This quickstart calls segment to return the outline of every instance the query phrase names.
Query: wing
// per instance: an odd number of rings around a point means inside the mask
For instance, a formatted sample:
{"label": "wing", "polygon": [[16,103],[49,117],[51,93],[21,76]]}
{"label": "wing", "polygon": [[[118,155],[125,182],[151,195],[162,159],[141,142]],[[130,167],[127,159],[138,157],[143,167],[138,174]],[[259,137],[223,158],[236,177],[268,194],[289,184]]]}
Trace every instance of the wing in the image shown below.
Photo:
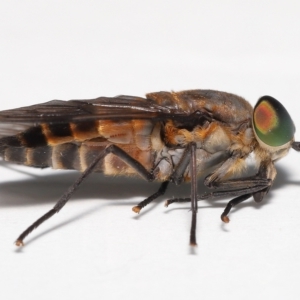
{"label": "wing", "polygon": [[60,100],[55,100],[35,105],[8,110],[0,111],[0,137],[9,136],[14,135],[31,127],[43,123],[52,123],[56,124],[70,122],[74,123],[105,119],[112,120],[141,119],[164,119],[171,115],[169,114],[176,113],[175,110],[159,105],[153,100],[144,98],[121,95],[116,97],[101,97],[94,99],[64,101]]}
{"label": "wing", "polygon": [[138,97],[124,96],[110,97],[100,97],[95,99],[83,100],[72,100],[66,101],[58,100],[54,100],[44,103],[0,112],[0,123],[18,123],[22,124],[31,123],[37,124],[45,122],[77,122],[104,119],[109,119],[114,120],[138,118],[140,119],[159,118],[163,118],[171,113],[170,109],[157,104],[152,100]]}
{"label": "wing", "polygon": [[0,136],[5,136],[12,135],[25,130],[31,126],[35,126],[42,123],[73,123],[86,122],[96,120],[116,120],[141,119],[155,120],[176,119],[182,128],[193,126],[199,122],[204,117],[211,121],[214,120],[228,124],[232,123],[236,127],[235,123],[240,124],[246,121],[250,123],[252,107],[245,100],[235,95],[222,92],[207,90],[189,90],[191,91],[173,92],[159,92],[147,94],[145,98],[121,95],[116,97],[101,97],[94,99],[61,101],[63,100],[55,100],[40,104],[10,110],[0,111]]}

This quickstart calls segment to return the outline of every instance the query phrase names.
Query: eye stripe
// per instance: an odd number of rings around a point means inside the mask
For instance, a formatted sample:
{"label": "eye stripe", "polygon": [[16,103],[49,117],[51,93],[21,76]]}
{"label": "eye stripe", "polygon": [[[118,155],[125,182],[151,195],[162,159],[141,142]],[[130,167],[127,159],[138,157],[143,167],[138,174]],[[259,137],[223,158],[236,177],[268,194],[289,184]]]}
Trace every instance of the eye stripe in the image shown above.
{"label": "eye stripe", "polygon": [[278,117],[275,109],[266,101],[262,101],[259,105],[255,110],[254,115],[254,120],[256,128],[264,134],[266,134],[271,130],[277,127],[278,125]]}
{"label": "eye stripe", "polygon": [[253,116],[253,127],[256,134],[258,140],[271,147],[276,147],[281,146],[289,142],[293,139],[295,131],[295,127],[293,122],[289,114],[285,108],[280,102],[273,98],[269,96],[265,96],[260,98],[256,105],[254,109]]}

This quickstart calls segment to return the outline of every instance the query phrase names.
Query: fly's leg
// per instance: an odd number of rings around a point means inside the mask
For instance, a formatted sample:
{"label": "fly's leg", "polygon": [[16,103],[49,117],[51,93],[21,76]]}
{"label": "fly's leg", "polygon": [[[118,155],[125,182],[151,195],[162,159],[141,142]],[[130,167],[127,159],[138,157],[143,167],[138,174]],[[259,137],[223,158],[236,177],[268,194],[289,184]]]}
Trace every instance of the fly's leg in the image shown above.
{"label": "fly's leg", "polygon": [[196,144],[191,142],[187,147],[182,157],[170,179],[173,182],[178,185],[182,182],[184,174],[189,164],[190,165],[191,185],[191,199],[190,197],[191,204],[192,218],[190,234],[190,246],[197,246],[196,239],[196,225],[197,221],[198,201],[197,196],[198,198],[197,185],[197,177]]}
{"label": "fly's leg", "polygon": [[[178,164],[175,170],[171,176],[170,181],[171,181],[177,185],[181,184],[183,179],[183,175],[186,170],[186,169],[191,162],[192,149],[193,147],[191,143],[190,145],[188,145],[185,151],[182,156],[181,160]],[[175,198],[166,201],[165,204],[166,208],[169,204],[176,202],[191,202],[191,198]],[[194,167],[196,172],[196,164]],[[195,153],[192,155],[196,155]],[[197,185],[196,188],[197,190]]]}
{"label": "fly's leg", "polygon": [[[262,189],[266,189],[266,186],[257,186],[257,187],[242,189],[234,191],[218,191],[204,194],[199,197],[198,197],[197,201],[219,197],[226,196],[231,196],[239,194],[243,194],[240,196],[235,198],[228,202],[224,211],[221,216],[221,220],[225,223],[229,223],[230,219],[229,219],[228,215],[232,208],[248,199],[252,196],[255,197],[256,193],[262,191]],[[170,199],[165,202],[165,206],[167,207],[169,205],[173,203],[184,203],[191,202],[191,198],[173,198],[175,199]],[[248,193],[251,192],[253,193]]]}
{"label": "fly's leg", "polygon": [[[211,199],[221,197],[232,196],[243,195],[249,193],[254,193],[262,190],[269,186],[271,182],[269,179],[257,178],[257,176],[246,178],[241,180],[227,181],[219,183],[212,187],[209,188],[217,188],[221,190],[213,192],[204,194],[199,197],[198,201],[207,199]],[[173,203],[186,203],[191,201],[191,198],[177,198],[169,199],[164,202],[166,207]]]}
{"label": "fly's leg", "polygon": [[208,187],[214,189],[218,189],[218,191],[213,192],[204,194],[199,198],[204,199],[209,199],[217,197],[228,196],[236,196],[248,194],[251,194],[256,202],[261,202],[263,198],[269,190],[276,176],[276,170],[271,160],[266,162],[261,162],[259,169],[257,174],[246,178],[226,180],[222,181],[222,178],[214,173],[205,178],[204,184]]}
{"label": "fly's leg", "polygon": [[[264,186],[258,186],[256,187],[243,189],[230,191],[218,191],[210,193],[206,193],[198,197],[197,201],[199,201],[211,199],[228,196],[235,196],[239,194],[243,196],[247,194],[249,196],[247,199],[257,192],[260,191],[266,187]],[[165,201],[165,207],[167,207],[171,204],[176,203],[186,203],[191,202],[191,197],[186,197],[188,198],[177,198],[169,199]],[[234,200],[237,198],[233,199]]]}
{"label": "fly's leg", "polygon": [[[191,202],[191,198],[172,198],[174,199],[169,199],[165,201],[165,207],[168,207],[170,204],[175,203],[184,203]],[[198,201],[200,200],[198,199],[197,199]]]}
{"label": "fly's leg", "polygon": [[200,196],[200,200],[216,198],[217,197],[227,196],[231,195],[236,195],[240,194],[240,196],[229,201],[224,211],[221,216],[221,220],[226,223],[229,223],[230,219],[229,219],[228,215],[231,209],[238,204],[248,199],[249,199],[252,195],[256,203],[257,202],[261,202],[263,198],[268,192],[271,186],[270,182],[268,185],[262,186],[258,186],[250,188],[241,189],[237,190],[225,191],[218,191],[210,193],[205,194]]}
{"label": "fly's leg", "polygon": [[197,188],[197,180],[196,149],[196,144],[192,142],[191,147],[191,160],[190,164],[191,182],[191,201],[192,219],[190,235],[190,244],[191,246],[195,246],[197,245],[196,240],[196,228],[197,216],[198,208],[197,195],[198,197]]}
{"label": "fly's leg", "polygon": [[176,184],[176,185],[180,185],[182,183],[183,177],[184,174],[187,168],[191,161],[191,155],[192,151],[191,148],[193,148],[193,144],[189,144],[186,148],[183,154],[181,159],[177,165],[176,168],[170,178],[170,181]]}
{"label": "fly's leg", "polygon": [[276,170],[272,161],[262,161],[259,168],[258,173],[254,176],[242,179],[236,179],[224,181],[210,181],[211,178],[218,178],[213,174],[205,179],[205,184],[211,188],[218,189],[220,190],[211,193],[207,193],[201,196],[200,195],[200,199],[211,199],[216,197],[229,196],[239,196],[235,198],[228,203],[221,217],[222,221],[226,223],[230,222],[229,221],[228,214],[230,212],[231,208],[253,196],[255,202],[261,202],[271,187],[274,180],[276,176]]}
{"label": "fly's leg", "polygon": [[[271,184],[270,180],[267,181],[253,186],[251,186],[244,188],[240,188],[228,190],[221,190],[213,192],[207,193],[205,193],[199,197],[199,200],[203,200],[232,196],[237,196],[241,195],[250,194],[254,196],[255,194],[264,190],[270,188]],[[230,187],[234,188],[234,184]],[[177,202],[179,201],[175,201],[173,202]],[[255,201],[258,202],[260,201]]]}
{"label": "fly's leg", "polygon": [[[158,191],[135,206],[132,209],[135,213],[139,213],[141,210],[143,208],[157,198],[165,193],[166,190],[170,181],[171,181],[178,185],[182,182],[184,173],[191,160],[191,146],[188,146],[183,155],[181,160],[171,177],[169,181],[166,181],[162,183]],[[143,176],[146,180],[151,181],[155,178],[154,177],[152,173],[150,173],[151,177],[151,178],[146,174]],[[140,167],[144,168],[141,164]],[[132,160],[130,156],[128,157]],[[126,160],[125,162],[129,164]]]}
{"label": "fly's leg", "polygon": [[192,143],[187,146],[185,151],[182,156],[181,160],[178,164],[171,177],[170,176],[170,181],[178,185],[182,182],[184,174],[188,166],[190,165],[191,185],[191,198],[187,198],[191,203],[192,219],[191,223],[190,238],[190,246],[197,246],[196,239],[196,230],[197,216],[198,206],[197,177],[196,144]]}
{"label": "fly's leg", "polygon": [[248,199],[253,195],[251,194],[247,194],[243,195],[233,199],[234,200],[229,201],[225,208],[225,209],[221,216],[221,220],[225,223],[229,223],[230,219],[229,220],[228,215],[232,208],[238,204],[239,204]]}
{"label": "fly's leg", "polygon": [[139,213],[142,208],[143,208],[154,200],[158,198],[160,196],[164,194],[167,189],[169,182],[170,181],[166,181],[162,183],[158,191],[147,198],[139,203],[139,204],[133,207],[132,209],[135,213]]}
{"label": "fly's leg", "polygon": [[23,240],[35,229],[44,222],[55,214],[59,212],[62,208],[68,201],[72,195],[87,176],[91,174],[97,165],[106,155],[111,153],[117,156],[121,159],[126,163],[132,167],[144,178],[149,181],[151,181],[154,179],[153,174],[149,172],[137,161],[130,156],[122,149],[114,145],[110,145],[104,150],[94,160],[86,169],[81,175],[69,188],[61,197],[52,209],[45,214],[37,220],[22,233],[17,239],[15,243],[18,246],[24,246]]}
{"label": "fly's leg", "polygon": [[27,236],[35,229],[45,221],[51,217],[56,213],[58,213],[61,209],[67,202],[76,189],[77,189],[82,182],[93,170],[99,162],[104,156],[104,150],[82,174],[69,188],[62,196],[58,201],[54,207],[40,218],[37,220],[22,233],[17,239],[15,243],[18,246],[23,246],[24,244],[23,240]]}
{"label": "fly's leg", "polygon": [[[222,221],[226,223],[230,221],[228,217],[229,212],[233,207],[246,200],[253,196],[255,202],[261,202],[266,194],[267,194],[271,186],[276,175],[276,171],[272,162],[268,161],[269,162],[262,162],[259,169],[258,173],[254,176],[249,177],[241,179],[236,179],[224,181],[208,181],[212,176],[208,176],[205,181],[205,183],[208,187],[219,190],[208,193],[206,193],[198,197],[198,201],[208,199],[212,199],[221,197],[234,196],[239,196],[230,200],[221,216]],[[179,198],[175,199],[170,199],[165,202],[165,207],[175,202],[179,203],[183,203],[190,202],[192,198]]]}

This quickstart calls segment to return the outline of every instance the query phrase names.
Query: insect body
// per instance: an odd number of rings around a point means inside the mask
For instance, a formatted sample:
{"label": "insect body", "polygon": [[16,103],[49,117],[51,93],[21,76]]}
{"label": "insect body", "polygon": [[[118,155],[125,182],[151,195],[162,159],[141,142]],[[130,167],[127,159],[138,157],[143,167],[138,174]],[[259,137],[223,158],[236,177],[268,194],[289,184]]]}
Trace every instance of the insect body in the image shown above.
{"label": "insect body", "polygon": [[[122,96],[112,98],[102,97],[90,100],[52,101],[37,105],[0,112],[0,154],[3,160],[38,168],[51,167],[57,169],[75,169],[83,173],[78,179],[62,196],[52,209],[26,229],[15,242],[19,246],[23,245],[23,239],[34,229],[61,209],[83,180],[92,172],[102,172],[107,175],[135,175],[150,181],[161,181],[161,186],[158,191],[134,207],[133,211],[138,213],[142,208],[164,193],[170,183],[180,184],[184,182],[191,182],[191,197],[167,200],[166,206],[174,202],[191,202],[192,210],[192,219],[190,245],[196,245],[196,220],[198,200],[231,195],[236,197],[228,203],[221,217],[224,222],[229,222],[228,214],[232,207],[252,197],[259,203],[268,192],[276,175],[274,162],[287,154],[291,146],[299,152],[300,142],[294,142],[294,125],[287,111],[277,100],[268,96],[260,98],[254,109],[242,98],[229,93],[207,90],[191,90],[180,92],[160,92],[147,94],[145,98]],[[246,159],[253,151],[259,165],[257,174],[248,178],[230,179],[242,170]],[[197,176],[208,170],[212,172],[205,178],[205,185],[214,190],[210,193],[199,195],[197,189]]]}

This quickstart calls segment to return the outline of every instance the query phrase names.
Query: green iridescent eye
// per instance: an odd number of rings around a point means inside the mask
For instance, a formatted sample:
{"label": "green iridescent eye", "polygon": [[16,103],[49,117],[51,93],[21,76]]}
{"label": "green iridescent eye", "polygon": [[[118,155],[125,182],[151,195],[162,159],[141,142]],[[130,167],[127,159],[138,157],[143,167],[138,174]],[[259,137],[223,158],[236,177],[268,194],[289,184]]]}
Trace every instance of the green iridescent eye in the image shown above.
{"label": "green iridescent eye", "polygon": [[269,146],[274,147],[281,146],[289,142],[293,139],[295,131],[295,127],[293,122],[289,114],[285,108],[280,102],[273,98],[269,96],[264,96],[259,99],[254,109],[253,118],[253,124],[255,132],[258,138],[264,143]]}

